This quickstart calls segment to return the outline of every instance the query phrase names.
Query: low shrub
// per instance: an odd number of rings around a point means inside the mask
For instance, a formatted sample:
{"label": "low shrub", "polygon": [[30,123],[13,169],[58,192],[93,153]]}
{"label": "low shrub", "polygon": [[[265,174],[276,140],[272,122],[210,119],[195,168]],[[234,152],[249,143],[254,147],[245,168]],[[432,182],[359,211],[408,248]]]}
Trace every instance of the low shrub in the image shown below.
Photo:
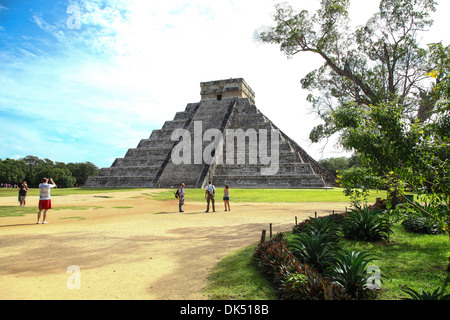
{"label": "low shrub", "polygon": [[418,203],[414,205],[422,207],[422,209],[430,213],[430,215],[427,215],[420,210],[413,206],[403,206],[407,209],[401,224],[405,231],[414,233],[429,234],[441,234],[445,233],[445,228],[446,220],[449,215],[448,208],[445,204],[431,204],[425,203],[422,205]]}
{"label": "low shrub", "polygon": [[298,271],[301,263],[296,259],[294,257],[289,249],[287,241],[282,233],[277,233],[275,237],[258,245],[255,250],[254,257],[254,264],[263,275],[277,286],[280,281],[280,277],[283,277],[281,268],[282,266],[284,272],[294,273]]}
{"label": "low shrub", "polygon": [[290,242],[290,246],[292,250],[293,255],[304,264],[311,266],[319,272],[323,272],[327,268],[334,262],[334,258],[336,246],[334,241],[330,240],[326,234],[314,233],[310,234],[304,233],[293,236]]}
{"label": "low shrub", "polygon": [[407,215],[401,223],[401,224],[405,231],[414,233],[427,234],[439,234],[443,232],[439,227],[438,222],[434,219],[428,216]]}
{"label": "low shrub", "polygon": [[306,265],[301,266],[301,272],[295,273],[283,272],[284,277],[278,289],[279,298],[285,300],[347,300],[350,298],[346,293],[344,288],[337,283],[331,282],[316,271],[310,268]]}
{"label": "low shrub", "polygon": [[255,248],[254,259],[254,263],[260,272],[271,281],[280,299],[301,300],[347,299],[347,296],[342,287],[336,284],[327,284],[321,274],[306,265],[301,264],[289,250],[288,241],[284,238],[283,234],[279,233],[274,238],[262,243]]}
{"label": "low shrub", "polygon": [[345,238],[352,240],[369,241],[379,241],[385,239],[387,240],[390,234],[392,233],[391,224],[386,216],[380,210],[373,208],[366,207],[353,209],[348,217],[345,218],[342,223],[342,230]]}
{"label": "low shrub", "polygon": [[370,254],[366,252],[350,252],[346,250],[341,250],[335,254],[335,263],[331,268],[327,270],[327,273],[333,281],[343,286],[348,294],[355,299],[360,299],[366,297],[368,292],[367,285],[371,276],[366,270],[367,265],[376,258],[370,256]]}
{"label": "low shrub", "polygon": [[[312,218],[308,219],[299,226],[293,228],[293,233],[296,234],[304,233],[311,234],[324,234],[332,241],[336,241],[339,239],[340,229],[336,219],[331,216],[325,216],[327,217]],[[336,214],[332,216],[337,216]]]}
{"label": "low shrub", "polygon": [[404,288],[402,291],[408,294],[410,298],[404,298],[401,300],[450,300],[450,296],[449,294],[445,294],[444,290],[441,290],[439,286],[435,291],[431,292],[424,291],[422,288],[420,293],[408,287]]}

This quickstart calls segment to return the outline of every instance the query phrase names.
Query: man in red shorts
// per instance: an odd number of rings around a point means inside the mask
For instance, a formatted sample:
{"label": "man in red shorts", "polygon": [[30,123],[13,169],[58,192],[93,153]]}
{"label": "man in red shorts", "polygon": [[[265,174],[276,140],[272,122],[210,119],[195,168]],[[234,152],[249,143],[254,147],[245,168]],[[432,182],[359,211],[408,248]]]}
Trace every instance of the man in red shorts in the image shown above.
{"label": "man in red shorts", "polygon": [[50,189],[56,187],[56,185],[53,181],[52,178],[48,179],[47,178],[43,178],[43,182],[39,185],[39,211],[37,219],[37,224],[39,224],[39,222],[41,215],[42,211],[44,211],[42,224],[43,223],[44,224],[49,223],[46,221],[47,213],[48,209],[51,209],[51,202]]}

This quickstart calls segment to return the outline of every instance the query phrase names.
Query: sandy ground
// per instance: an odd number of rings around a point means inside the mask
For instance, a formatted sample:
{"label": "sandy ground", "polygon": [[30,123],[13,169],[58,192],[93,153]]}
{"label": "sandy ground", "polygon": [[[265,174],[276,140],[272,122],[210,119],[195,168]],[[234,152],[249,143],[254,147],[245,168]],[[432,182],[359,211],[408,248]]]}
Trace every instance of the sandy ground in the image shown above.
{"label": "sandy ground", "polygon": [[[345,210],[345,203],[301,203],[283,204],[231,203],[232,212],[224,212],[223,201],[217,201],[216,213],[204,213],[207,204],[190,202],[188,193],[184,213],[178,213],[177,200],[163,201],[150,200],[147,194],[158,191],[144,190],[104,194],[75,195],[52,198],[53,208],[64,208],[59,210],[49,210],[47,225],[36,224],[36,215],[28,214],[22,217],[12,217],[0,218],[0,299],[30,300],[41,299],[83,299],[96,300],[107,299],[196,300],[209,299],[202,293],[212,268],[224,257],[238,249],[258,242],[263,228],[269,233],[269,223],[273,224],[273,233],[291,230],[296,216],[299,222],[317,211],[319,215],[328,214],[333,210]],[[0,206],[17,206],[17,197],[0,198]],[[26,206],[37,206],[38,197],[28,197]],[[66,272],[70,266],[78,266],[79,274]],[[80,289],[71,289],[76,283],[75,278],[79,279]],[[85,210],[73,210],[78,206]]]}

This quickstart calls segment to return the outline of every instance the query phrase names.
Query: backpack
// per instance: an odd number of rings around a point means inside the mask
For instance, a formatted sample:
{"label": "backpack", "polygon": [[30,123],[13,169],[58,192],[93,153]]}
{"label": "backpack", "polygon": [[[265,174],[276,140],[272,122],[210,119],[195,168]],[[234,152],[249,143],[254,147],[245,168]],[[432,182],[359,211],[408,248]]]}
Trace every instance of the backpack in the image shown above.
{"label": "backpack", "polygon": [[178,188],[176,192],[174,192],[174,194],[176,199],[180,198],[179,197],[179,190]]}

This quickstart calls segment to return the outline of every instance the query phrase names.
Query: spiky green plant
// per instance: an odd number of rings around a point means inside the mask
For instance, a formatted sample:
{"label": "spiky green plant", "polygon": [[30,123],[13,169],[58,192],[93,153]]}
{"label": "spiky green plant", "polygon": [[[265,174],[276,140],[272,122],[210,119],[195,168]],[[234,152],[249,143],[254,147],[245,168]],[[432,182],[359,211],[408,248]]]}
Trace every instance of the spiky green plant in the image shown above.
{"label": "spiky green plant", "polygon": [[343,286],[348,294],[353,298],[358,299],[365,297],[367,292],[366,292],[368,281],[371,275],[367,273],[366,268],[369,263],[376,259],[367,252],[350,252],[344,249],[337,252],[334,265],[327,270],[326,273],[335,282]]}
{"label": "spiky green plant", "polygon": [[336,246],[335,243],[328,238],[327,234],[314,233],[310,234],[308,233],[302,233],[292,237],[290,243],[290,247],[293,254],[299,261],[312,267],[319,272],[322,272],[334,262],[334,258]]}
{"label": "spiky green plant", "polygon": [[408,294],[410,298],[404,298],[401,300],[450,300],[450,295],[448,294],[443,294],[445,293],[439,286],[435,291],[431,292],[433,293],[425,291],[421,288],[421,294],[416,291],[408,287],[404,288],[406,289],[402,289],[402,291]]}
{"label": "spiky green plant", "polygon": [[353,209],[350,215],[343,220],[342,229],[345,237],[351,240],[374,241],[378,241],[384,239],[388,239],[390,233],[392,233],[391,224],[386,216],[382,214],[382,211],[376,209],[372,209],[367,207]]}

